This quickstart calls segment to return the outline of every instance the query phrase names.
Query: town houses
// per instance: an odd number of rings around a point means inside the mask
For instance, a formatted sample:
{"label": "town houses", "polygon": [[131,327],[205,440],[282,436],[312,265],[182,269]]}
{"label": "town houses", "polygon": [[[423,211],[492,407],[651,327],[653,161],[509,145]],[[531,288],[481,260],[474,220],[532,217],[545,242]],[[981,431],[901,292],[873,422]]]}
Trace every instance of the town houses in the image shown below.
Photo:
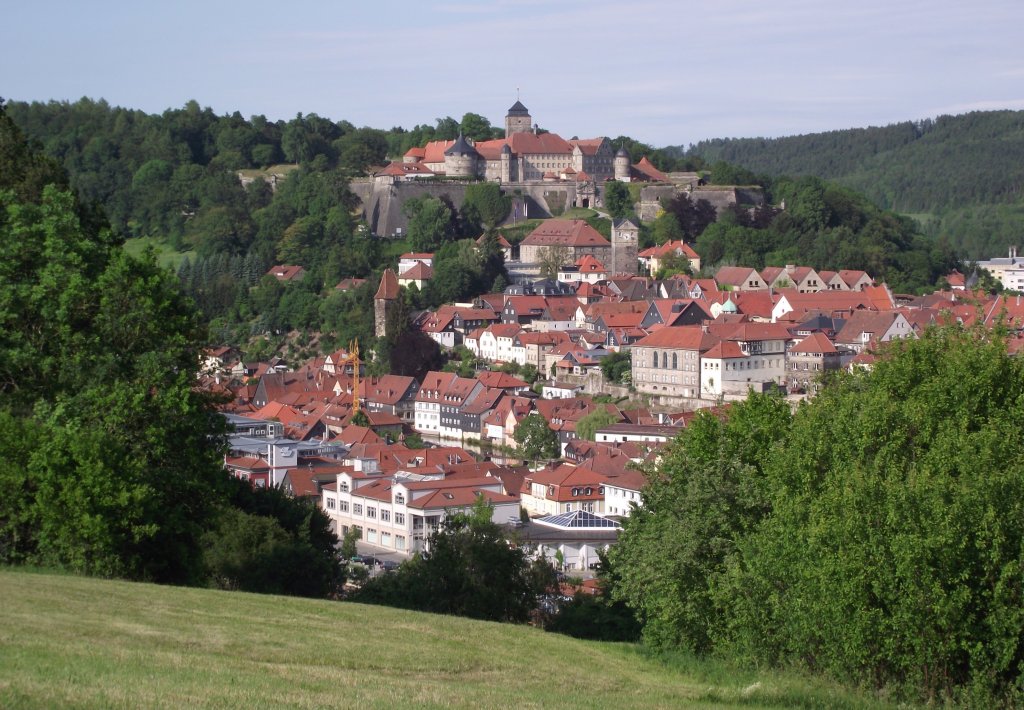
{"label": "town houses", "polygon": [[[832,373],[870,365],[887,342],[918,337],[930,324],[946,322],[1005,324],[1016,337],[1011,347],[1020,350],[1024,308],[1019,298],[970,291],[951,273],[954,290],[918,297],[896,295],[862,271],[824,271],[797,264],[756,268],[732,264],[697,278],[698,258],[690,245],[675,241],[641,251],[619,248],[584,221],[547,220],[525,235],[515,247],[532,262],[558,255],[557,278],[522,278],[502,291],[412,314],[409,324],[451,356],[451,367],[415,377],[387,374],[369,377],[356,352],[340,349],[290,369],[282,362],[242,363],[231,348],[209,349],[202,358],[203,380],[231,395],[225,409],[232,432],[224,466],[255,486],[280,486],[294,495],[316,499],[339,535],[356,528],[369,548],[405,557],[423,550],[446,517],[486,500],[496,523],[531,527],[522,537],[537,541],[539,552],[559,550],[570,565],[585,566],[617,536],[617,522],[642,505],[645,480],[663,450],[701,410],[719,414],[752,392],[774,392],[797,400],[817,394]],[[431,275],[434,254],[408,252],[380,280],[375,303],[380,323],[404,288]],[[558,449],[550,459],[522,460],[515,432],[530,415],[540,415]],[[280,265],[270,272],[287,280],[294,270]],[[633,267],[622,269],[624,253]]]}

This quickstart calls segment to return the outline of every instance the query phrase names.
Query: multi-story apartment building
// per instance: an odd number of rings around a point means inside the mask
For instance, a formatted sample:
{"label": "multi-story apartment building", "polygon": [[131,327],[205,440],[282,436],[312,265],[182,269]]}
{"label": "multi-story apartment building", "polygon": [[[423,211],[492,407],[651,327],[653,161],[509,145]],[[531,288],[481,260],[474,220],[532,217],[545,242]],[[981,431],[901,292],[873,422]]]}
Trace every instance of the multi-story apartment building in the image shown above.
{"label": "multi-story apartment building", "polygon": [[519,499],[505,493],[500,479],[487,477],[445,479],[442,475],[430,476],[400,473],[387,477],[345,472],[339,474],[335,483],[324,485],[321,494],[321,506],[331,520],[335,531],[340,537],[353,526],[360,529],[363,541],[386,550],[409,555],[427,549],[429,536],[435,532],[446,518],[456,513],[468,511],[481,498],[493,506],[492,521],[502,524],[519,519]]}

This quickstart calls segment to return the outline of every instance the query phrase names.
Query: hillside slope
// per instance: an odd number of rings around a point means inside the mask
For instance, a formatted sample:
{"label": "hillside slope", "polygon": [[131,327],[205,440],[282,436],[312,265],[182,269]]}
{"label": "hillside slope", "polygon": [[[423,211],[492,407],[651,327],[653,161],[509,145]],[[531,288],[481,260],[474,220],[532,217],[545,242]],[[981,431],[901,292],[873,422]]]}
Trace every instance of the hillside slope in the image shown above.
{"label": "hillside slope", "polygon": [[0,580],[0,707],[74,706],[79,707],[517,707],[794,707],[866,707],[878,704],[823,683],[792,676],[733,671],[722,665],[691,661],[671,665],[648,657],[635,646],[580,641],[532,629],[344,603],[178,588],[2,570]]}
{"label": "hillside slope", "polygon": [[923,225],[930,233],[947,236],[972,258],[1005,254],[1005,246],[1024,232],[1024,216],[1019,208],[1024,187],[1024,111],[990,111],[875,127],[843,130],[773,139],[720,139],[704,141],[677,152],[700,157],[709,162],[724,161],[767,175],[811,175],[835,181],[863,193],[878,206],[921,217]]}

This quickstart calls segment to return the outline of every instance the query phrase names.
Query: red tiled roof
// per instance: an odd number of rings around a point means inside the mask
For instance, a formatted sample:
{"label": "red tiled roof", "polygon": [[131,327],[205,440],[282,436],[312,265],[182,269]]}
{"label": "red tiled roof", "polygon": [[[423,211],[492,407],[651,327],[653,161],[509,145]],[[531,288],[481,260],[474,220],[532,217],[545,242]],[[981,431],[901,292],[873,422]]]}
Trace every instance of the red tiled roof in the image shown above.
{"label": "red tiled roof", "polygon": [[413,280],[430,280],[432,277],[432,268],[423,262],[421,261],[417,261],[414,266],[408,269],[400,275],[400,279]]}
{"label": "red tiled roof", "polygon": [[400,287],[395,273],[392,269],[388,268],[384,272],[381,278],[380,285],[374,299],[394,300],[398,298],[400,294]]}
{"label": "red tiled roof", "polygon": [[444,163],[444,152],[456,142],[453,139],[448,141],[434,141],[428,142],[424,149],[423,162],[432,163]]}
{"label": "red tiled roof", "polygon": [[633,344],[633,347],[662,347],[695,350],[703,352],[709,349],[719,340],[715,337],[707,333],[699,326],[663,327]]}
{"label": "red tiled roof", "polygon": [[576,261],[575,264],[578,268],[580,273],[603,273],[607,271],[606,267],[597,259],[592,255],[587,254]]}
{"label": "red tiled roof", "polygon": [[522,245],[531,246],[571,246],[575,247],[590,246],[610,246],[610,242],[586,222],[581,220],[550,219],[543,222],[536,228],[523,240]]}
{"label": "red tiled roof", "polygon": [[[499,233],[496,237],[498,245],[503,248],[511,248],[511,245],[503,235]],[[479,237],[476,241],[476,245],[482,245],[486,238],[486,234]]]}
{"label": "red tiled roof", "polygon": [[638,171],[652,181],[669,182],[668,176],[659,170],[644,155],[639,162],[632,166],[634,170]]}
{"label": "red tiled roof", "polygon": [[487,160],[496,160],[500,159],[502,147],[508,143],[513,155],[552,154],[569,155],[572,151],[571,144],[558,135],[553,133],[535,134],[531,133],[515,133],[505,138],[487,141],[481,141],[475,144],[476,151]]}
{"label": "red tiled roof", "polygon": [[306,273],[302,266],[292,265],[275,265],[268,270],[267,274],[272,275],[282,281],[290,281],[300,278]]}
{"label": "red tiled roof", "polygon": [[699,258],[699,256],[691,247],[681,240],[667,242],[661,245],[650,247],[640,252],[638,256],[644,258],[656,258],[661,259],[673,253],[681,254],[689,259]]}
{"label": "red tiled roof", "polygon": [[702,357],[707,359],[740,358],[747,357],[736,342],[722,340],[704,353]]}
{"label": "red tiled roof", "polygon": [[604,142],[605,138],[593,138],[591,139],[572,139],[569,141],[570,145],[575,147],[578,146],[584,155],[596,155],[598,150]]}
{"label": "red tiled roof", "polygon": [[830,354],[839,353],[833,344],[824,333],[819,332],[815,332],[801,340],[792,347],[789,352],[792,354],[806,353],[811,354]]}

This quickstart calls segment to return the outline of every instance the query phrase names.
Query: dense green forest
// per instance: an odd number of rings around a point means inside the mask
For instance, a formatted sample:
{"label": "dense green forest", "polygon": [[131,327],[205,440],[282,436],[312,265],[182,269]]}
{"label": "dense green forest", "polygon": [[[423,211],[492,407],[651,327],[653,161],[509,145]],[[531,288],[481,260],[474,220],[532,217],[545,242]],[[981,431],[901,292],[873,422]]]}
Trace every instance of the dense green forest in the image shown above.
{"label": "dense green forest", "polygon": [[970,260],[1005,255],[1008,245],[1019,244],[1024,225],[1024,167],[1019,158],[1024,152],[1024,111],[992,111],[971,113],[879,127],[851,129],[773,139],[754,138],[709,140],[670,151],[712,164],[721,161],[743,167],[758,174],[799,176],[811,175],[833,181],[864,194],[879,207],[917,216],[929,235],[945,237]]}

